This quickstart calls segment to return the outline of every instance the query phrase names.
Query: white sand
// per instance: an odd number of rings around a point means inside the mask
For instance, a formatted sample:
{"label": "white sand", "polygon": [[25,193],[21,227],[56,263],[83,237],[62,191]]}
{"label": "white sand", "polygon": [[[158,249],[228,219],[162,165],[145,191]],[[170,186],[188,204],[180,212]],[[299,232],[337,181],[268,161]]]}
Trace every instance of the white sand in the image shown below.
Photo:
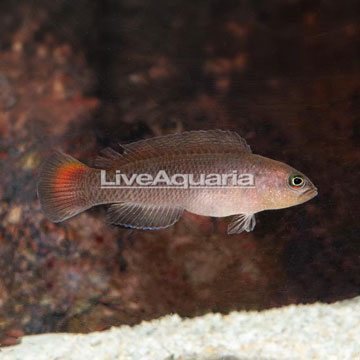
{"label": "white sand", "polygon": [[337,359],[341,360],[354,359],[360,360],[360,297],[329,305],[321,304],[292,306],[260,312],[234,312],[229,315],[211,314],[201,317],[182,320],[177,315],[169,316],[133,327],[124,326],[106,331],[86,335],[68,334],[50,334],[30,336],[25,337],[20,345],[1,349],[0,359],[9,360],[116,360],[245,360],[321,359],[328,360]]}

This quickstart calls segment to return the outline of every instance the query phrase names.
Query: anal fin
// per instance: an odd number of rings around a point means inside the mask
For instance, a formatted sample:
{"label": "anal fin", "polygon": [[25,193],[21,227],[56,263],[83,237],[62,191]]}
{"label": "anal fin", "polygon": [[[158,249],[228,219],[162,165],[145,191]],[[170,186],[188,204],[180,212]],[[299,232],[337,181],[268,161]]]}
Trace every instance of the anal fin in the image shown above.
{"label": "anal fin", "polygon": [[234,216],[230,224],[228,225],[227,232],[229,234],[242,233],[245,229],[245,231],[249,232],[253,230],[256,224],[255,214],[240,214],[235,216]]}
{"label": "anal fin", "polygon": [[120,225],[131,228],[152,230],[166,228],[177,222],[183,213],[183,208],[177,207],[154,205],[144,205],[122,202],[113,204],[108,208],[107,218],[110,223]]}

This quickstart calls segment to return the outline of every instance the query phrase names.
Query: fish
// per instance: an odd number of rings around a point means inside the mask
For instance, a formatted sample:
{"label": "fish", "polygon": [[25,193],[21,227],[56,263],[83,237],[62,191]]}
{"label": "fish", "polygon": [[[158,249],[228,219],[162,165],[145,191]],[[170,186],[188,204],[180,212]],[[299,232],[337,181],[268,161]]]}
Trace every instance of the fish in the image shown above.
{"label": "fish", "polygon": [[246,141],[236,132],[220,130],[197,130],[161,136],[121,145],[119,151],[109,148],[104,149],[95,160],[94,167],[90,167],[71,156],[60,151],[54,151],[41,166],[37,188],[42,211],[49,220],[56,223],[64,221],[90,208],[100,205],[108,205],[107,216],[107,223],[129,228],[153,230],[166,228],[176,223],[181,217],[184,211],[199,215],[219,218],[233,216],[227,228],[227,234],[232,234],[252,231],[256,223],[255,214],[262,211],[281,209],[301,204],[314,198],[318,193],[316,186],[303,173],[284,163],[253,153]]}

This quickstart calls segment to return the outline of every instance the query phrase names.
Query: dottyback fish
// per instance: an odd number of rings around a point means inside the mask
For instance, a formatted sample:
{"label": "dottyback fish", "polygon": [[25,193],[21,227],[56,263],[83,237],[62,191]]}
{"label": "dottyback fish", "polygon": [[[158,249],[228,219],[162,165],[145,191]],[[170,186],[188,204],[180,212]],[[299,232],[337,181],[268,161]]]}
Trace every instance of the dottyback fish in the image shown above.
{"label": "dottyback fish", "polygon": [[184,210],[199,215],[217,217],[234,216],[228,227],[228,234],[254,230],[256,212],[284,208],[304,203],[317,195],[317,189],[305,175],[286,164],[252,153],[245,140],[236,133],[228,131],[211,130],[209,131],[190,131],[143,140],[120,146],[120,152],[108,147],[96,160],[94,168],[88,167],[69,155],[56,151],[42,164],[38,186],[38,194],[43,212],[52,222],[60,222],[70,218],[96,205],[110,204],[107,215],[110,223],[138,229],[159,229],[169,227],[178,221]]}

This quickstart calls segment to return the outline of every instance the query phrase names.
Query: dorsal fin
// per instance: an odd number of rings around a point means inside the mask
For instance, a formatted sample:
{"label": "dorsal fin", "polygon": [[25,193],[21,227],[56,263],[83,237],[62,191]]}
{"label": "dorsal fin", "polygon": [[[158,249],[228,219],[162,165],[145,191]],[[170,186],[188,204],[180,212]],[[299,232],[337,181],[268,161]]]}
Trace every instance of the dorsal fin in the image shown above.
{"label": "dorsal fin", "polygon": [[125,151],[121,154],[110,148],[107,148],[101,152],[103,156],[97,158],[95,162],[95,166],[105,168],[120,166],[133,161],[157,157],[164,155],[197,154],[214,154],[220,152],[224,153],[231,152],[244,152],[251,153],[251,150],[244,139],[240,137],[237,133],[229,131],[215,130],[203,131],[191,131],[152,138],[131,143],[121,146]]}

